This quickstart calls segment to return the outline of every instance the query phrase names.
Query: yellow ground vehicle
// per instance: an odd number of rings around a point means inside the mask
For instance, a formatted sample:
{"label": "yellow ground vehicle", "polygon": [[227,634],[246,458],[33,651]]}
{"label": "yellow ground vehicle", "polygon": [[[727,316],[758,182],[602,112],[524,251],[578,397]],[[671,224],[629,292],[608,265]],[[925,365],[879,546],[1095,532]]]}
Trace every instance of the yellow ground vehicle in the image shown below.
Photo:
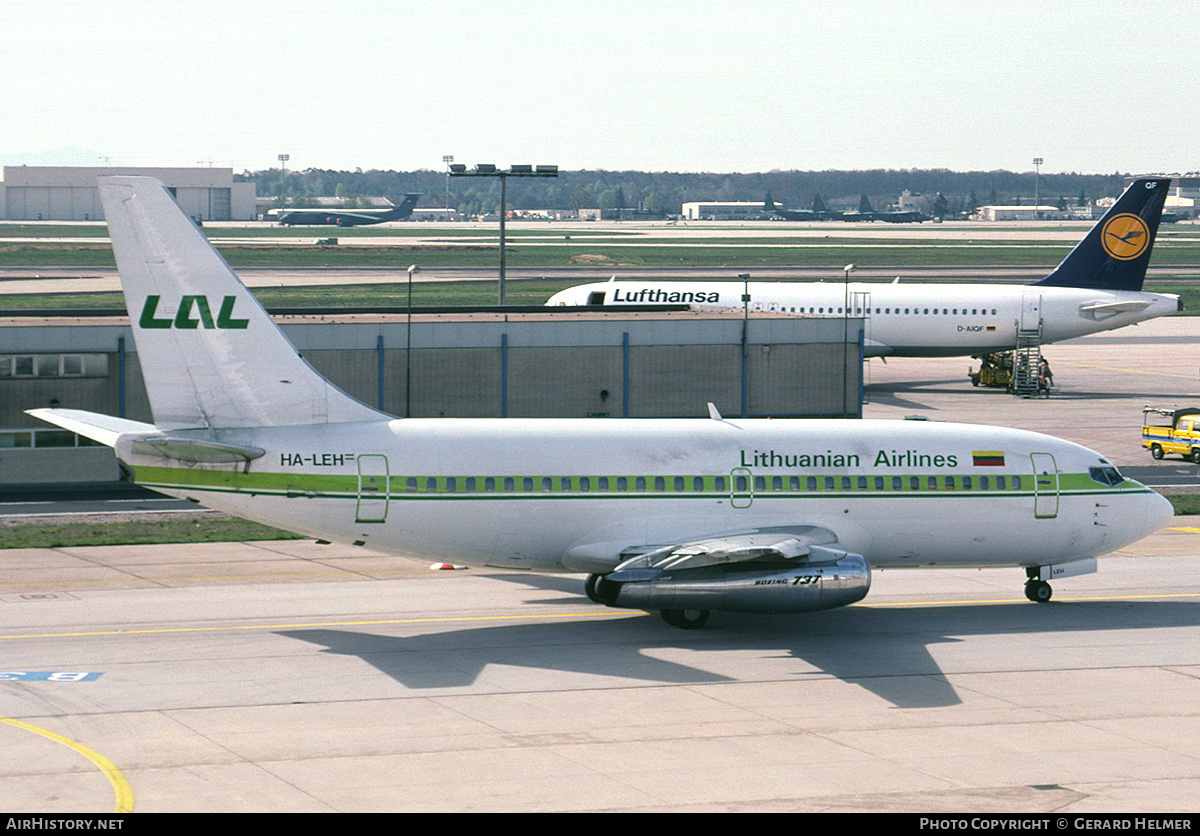
{"label": "yellow ground vehicle", "polygon": [[978,372],[969,371],[969,376],[974,386],[984,386],[998,388],[1009,388],[1012,381],[1012,360],[1011,353],[995,353],[981,356],[981,366]]}
{"label": "yellow ground vehicle", "polygon": [[1143,411],[1142,446],[1150,450],[1152,457],[1161,460],[1165,454],[1178,454],[1200,465],[1200,408],[1171,409],[1146,406]]}

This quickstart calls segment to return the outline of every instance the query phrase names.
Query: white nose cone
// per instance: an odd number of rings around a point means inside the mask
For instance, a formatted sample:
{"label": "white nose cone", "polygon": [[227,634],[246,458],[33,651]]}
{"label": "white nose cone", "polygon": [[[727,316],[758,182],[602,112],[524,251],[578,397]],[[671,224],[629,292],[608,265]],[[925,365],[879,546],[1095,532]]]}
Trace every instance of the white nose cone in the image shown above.
{"label": "white nose cone", "polygon": [[1147,536],[1170,523],[1174,516],[1174,509],[1169,500],[1158,494],[1152,492],[1146,496],[1146,500],[1141,510],[1142,533],[1141,537]]}

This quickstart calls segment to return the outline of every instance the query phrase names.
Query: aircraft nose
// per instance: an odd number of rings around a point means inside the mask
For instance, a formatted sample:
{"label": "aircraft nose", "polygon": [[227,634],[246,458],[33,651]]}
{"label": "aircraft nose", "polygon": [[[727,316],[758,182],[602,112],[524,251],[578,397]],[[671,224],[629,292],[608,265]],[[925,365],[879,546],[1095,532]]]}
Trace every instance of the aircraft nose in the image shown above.
{"label": "aircraft nose", "polygon": [[1170,523],[1174,516],[1174,508],[1168,499],[1151,490],[1147,493],[1140,496],[1141,500],[1134,514],[1128,520],[1134,536],[1131,542],[1151,534]]}
{"label": "aircraft nose", "polygon": [[1145,516],[1147,525],[1146,534],[1151,533],[1169,524],[1175,515],[1173,506],[1169,500],[1156,493],[1150,493],[1148,506]]}

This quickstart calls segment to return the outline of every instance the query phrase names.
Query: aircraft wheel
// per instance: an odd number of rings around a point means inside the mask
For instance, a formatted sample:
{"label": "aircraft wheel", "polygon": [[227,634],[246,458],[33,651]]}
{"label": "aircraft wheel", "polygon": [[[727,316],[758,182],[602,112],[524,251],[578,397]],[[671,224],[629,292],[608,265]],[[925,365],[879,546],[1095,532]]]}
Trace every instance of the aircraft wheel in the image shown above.
{"label": "aircraft wheel", "polygon": [[684,629],[700,629],[706,624],[709,617],[709,610],[685,609],[661,610],[662,618],[669,624]]}
{"label": "aircraft wheel", "polygon": [[1045,603],[1051,600],[1052,590],[1050,583],[1043,581],[1028,581],[1025,587],[1025,593],[1028,599],[1036,603]]}
{"label": "aircraft wheel", "polygon": [[1150,451],[1153,459],[1160,460],[1163,458],[1164,454],[1163,450],[1159,444],[1153,444]]}
{"label": "aircraft wheel", "polygon": [[593,573],[588,575],[585,581],[585,593],[590,600],[595,603],[603,603],[599,598],[597,594],[597,585],[602,577],[600,574]]}

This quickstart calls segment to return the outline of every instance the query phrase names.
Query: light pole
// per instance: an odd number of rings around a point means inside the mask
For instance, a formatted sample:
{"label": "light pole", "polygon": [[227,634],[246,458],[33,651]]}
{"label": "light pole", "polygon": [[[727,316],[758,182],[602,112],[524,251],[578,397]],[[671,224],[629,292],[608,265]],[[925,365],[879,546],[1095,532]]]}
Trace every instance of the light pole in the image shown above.
{"label": "light pole", "polygon": [[449,190],[450,164],[453,163],[454,157],[453,155],[444,155],[442,158],[444,163],[447,167],[445,195],[446,220],[449,221]]}
{"label": "light pole", "polygon": [[737,275],[744,282],[744,290],[742,297],[744,312],[742,338],[741,417],[746,419],[748,412],[748,309],[751,298],[748,286],[750,276],[749,272]]}
{"label": "light pole", "polygon": [[412,286],[414,273],[419,272],[419,267],[415,263],[407,269],[408,279],[408,294],[406,340],[406,365],[405,418],[411,417],[411,375],[412,371],[411,356],[411,329],[412,307]]}
{"label": "light pole", "polygon": [[494,164],[477,164],[474,169],[468,171],[464,164],[451,164],[449,166],[449,176],[474,177],[496,177],[500,179],[501,187],[499,232],[500,230],[498,304],[502,305],[506,304],[505,286],[506,274],[505,224],[506,220],[506,182],[509,177],[558,177],[558,169],[557,165],[513,165],[507,170],[497,169]]}
{"label": "light pole", "polygon": [[843,348],[843,418],[848,414],[848,384],[847,380],[848,372],[848,335],[849,301],[850,297],[849,288],[849,275],[855,268],[855,264],[847,264],[844,268],[844,325]]}
{"label": "light pole", "polygon": [[1040,165],[1044,162],[1043,158],[1037,157],[1032,159],[1035,167],[1035,219],[1040,219],[1040,203],[1039,199],[1040,185]]}

